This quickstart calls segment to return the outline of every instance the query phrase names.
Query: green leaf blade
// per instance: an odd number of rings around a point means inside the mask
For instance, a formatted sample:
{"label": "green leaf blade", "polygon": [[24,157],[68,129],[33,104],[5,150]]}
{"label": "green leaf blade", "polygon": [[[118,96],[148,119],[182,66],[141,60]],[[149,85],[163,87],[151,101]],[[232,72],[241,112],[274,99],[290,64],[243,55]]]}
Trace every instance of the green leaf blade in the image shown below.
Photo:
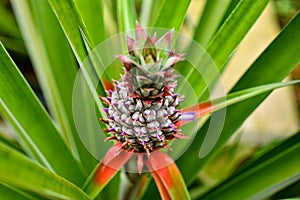
{"label": "green leaf blade", "polygon": [[64,142],[49,116],[15,65],[1,44],[0,53],[0,71],[1,69],[0,78],[0,108],[1,112],[5,117],[15,128],[27,148],[28,152],[36,158],[40,163],[57,172],[57,173],[78,184],[82,184],[84,179],[80,168],[79,167],[77,162]]}
{"label": "green leaf blade", "polygon": [[215,34],[208,44],[206,49],[208,54],[212,60],[208,59],[206,55],[194,55],[198,52],[192,47],[187,50],[187,56],[192,56],[190,57],[198,56],[200,66],[206,66],[205,70],[206,76],[209,76],[211,80],[208,83],[203,80],[203,78],[199,77],[198,73],[194,73],[195,69],[184,68],[179,70],[184,74],[188,74],[186,77],[190,82],[192,84],[195,91],[199,92],[199,97],[202,101],[208,99],[209,94],[208,93],[207,88],[214,84],[214,79],[217,78],[216,71],[217,70],[222,72],[226,67],[226,65],[229,60],[237,47],[250,29],[268,4],[269,0],[245,0],[239,2],[233,11],[222,25]]}
{"label": "green leaf blade", "polygon": [[[89,154],[78,136],[74,123],[72,105],[72,95],[74,83],[78,67],[67,40],[50,6],[47,1],[32,0],[32,5],[35,12],[35,18],[38,22],[38,27],[41,31],[42,41],[47,51],[47,58],[49,61],[49,65],[47,71],[53,73],[53,81],[48,83],[48,85],[53,83],[57,94],[52,94],[52,96],[56,95],[59,107],[57,109],[57,113],[60,113],[58,119],[56,119],[59,123],[62,130],[69,144],[72,148],[72,150],[79,158],[79,159],[86,171],[91,171],[96,163],[92,156]],[[46,72],[42,72],[41,77]]]}
{"label": "green leaf blade", "polygon": [[20,199],[25,200],[37,200],[37,199],[24,192],[10,186],[6,185],[5,185],[2,183],[0,183],[0,189],[1,199],[4,200]]}
{"label": "green leaf blade", "polygon": [[0,143],[0,160],[4,161],[0,166],[1,171],[0,178],[1,182],[8,184],[27,190],[37,193],[45,197],[49,197],[57,199],[64,199],[68,198],[71,199],[86,200],[90,199],[85,193],[73,184],[69,182],[50,171],[38,165],[23,155],[19,153]]}
{"label": "green leaf blade", "polygon": [[0,8],[0,15],[2,19],[0,22],[0,29],[2,34],[5,34],[9,36],[17,39],[21,39],[21,35],[17,27],[17,25],[13,17],[12,13],[8,11],[5,7],[1,5]]}
{"label": "green leaf blade", "polygon": [[87,0],[75,0],[75,5],[76,3],[79,12],[86,26],[87,30],[90,34],[92,40],[94,44],[98,44],[106,38],[106,33],[104,25],[104,16],[103,1]]}
{"label": "green leaf blade", "polygon": [[[195,119],[191,120],[193,121],[198,118],[203,117],[203,116],[222,109],[227,107],[241,102],[259,95],[272,91],[272,90],[291,85],[300,83],[300,80],[296,80],[294,81],[274,83],[263,85],[231,93],[229,95],[211,100],[212,101],[206,101],[190,107],[184,108],[181,110],[183,116],[186,113],[191,113],[191,112],[195,113]],[[192,121],[182,121],[179,125],[181,126]]]}
{"label": "green leaf blade", "polygon": [[83,43],[79,29],[80,28],[84,31],[86,35],[90,35],[87,32],[86,28],[82,19],[73,1],[69,0],[64,1],[56,0],[48,0],[49,3],[53,10],[70,44],[78,62],[81,64],[87,56],[87,52]]}
{"label": "green leaf blade", "polygon": [[[186,13],[191,1],[190,0],[182,1],[177,0],[170,3],[170,1],[166,0],[165,0],[161,3],[160,8],[158,14],[154,23],[154,27],[161,27],[171,29],[171,28],[175,28],[176,32],[180,30],[181,26],[184,21]],[[175,12],[176,10],[176,16],[175,14],[174,10]]]}
{"label": "green leaf blade", "polygon": [[[297,27],[300,22],[300,14],[298,14],[265,51],[250,68],[233,89],[232,92],[239,90],[272,82],[280,81],[287,76],[294,67],[300,61],[300,57],[298,53],[300,50],[300,31]],[[238,128],[242,125],[244,121],[258,106],[265,98],[268,94],[263,94],[256,97],[231,106],[227,108],[225,124],[224,124],[221,135],[213,149],[207,156],[201,159],[196,159],[188,165],[184,164],[190,160],[190,156],[198,157],[200,147],[204,139],[210,123],[206,123],[198,132],[192,144],[185,154],[178,160],[178,164],[182,171],[184,177],[191,183],[195,176],[195,169],[201,170],[205,165],[227,141]],[[272,66],[272,71],[270,71],[270,66]],[[288,54],[282,52],[290,52]]]}
{"label": "green leaf blade", "polygon": [[[256,21],[266,7],[270,0],[258,0],[254,1],[246,0],[240,2],[233,11],[228,18],[220,28],[211,42],[208,47],[207,51],[212,57],[218,68],[222,70],[232,53],[245,36],[250,29]],[[222,51],[220,51],[220,47],[222,47]],[[231,31],[235,29],[237,31]],[[245,23],[240,23],[242,21]]]}
{"label": "green leaf blade", "polygon": [[231,1],[232,0],[209,0],[211,1],[207,1],[202,15],[201,16],[200,20],[196,28],[193,38],[194,39],[200,44],[204,46],[208,43],[215,33],[225,13],[225,12]]}
{"label": "green leaf blade", "polygon": [[[71,128],[72,116],[71,100],[73,84],[77,66],[74,59],[71,54],[69,46],[60,28],[50,7],[46,1],[39,1],[31,0],[32,4],[30,5],[24,1],[22,2],[12,1],[13,8],[17,15],[18,22],[26,44],[31,59],[33,63],[34,69],[44,94],[50,112],[58,123],[64,138],[71,148],[76,156],[77,154],[77,148],[75,144],[73,133],[74,133],[74,126]],[[32,8],[33,12],[29,9]]]}
{"label": "green leaf blade", "polygon": [[300,139],[300,134],[298,133],[261,156],[256,159],[251,163],[242,169],[213,189],[201,197],[201,199],[215,199],[232,197],[233,193],[235,199],[263,199],[268,197],[287,185],[292,183],[300,179],[300,158],[299,160],[300,147],[299,143]]}
{"label": "green leaf blade", "polygon": [[118,16],[118,20],[119,24],[118,24],[120,33],[121,32],[127,32],[135,29],[136,17],[135,5],[133,0],[118,0],[117,2]]}

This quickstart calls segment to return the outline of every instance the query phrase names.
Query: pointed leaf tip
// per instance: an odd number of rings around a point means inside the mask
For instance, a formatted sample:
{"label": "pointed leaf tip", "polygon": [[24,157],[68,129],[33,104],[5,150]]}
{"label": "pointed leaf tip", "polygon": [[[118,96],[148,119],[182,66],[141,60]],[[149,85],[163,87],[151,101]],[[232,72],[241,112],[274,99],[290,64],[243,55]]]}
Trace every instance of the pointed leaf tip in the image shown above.
{"label": "pointed leaf tip", "polygon": [[149,36],[148,35],[145,43],[144,48],[154,48],[155,46],[153,42],[151,37]]}
{"label": "pointed leaf tip", "polygon": [[169,58],[166,63],[163,69],[169,68],[173,66],[177,63],[185,59],[183,59],[183,54],[178,54],[174,56]]}
{"label": "pointed leaf tip", "polygon": [[144,30],[141,25],[137,22],[136,23],[136,35],[135,37],[137,42],[139,42],[141,40],[145,39],[147,36]]}
{"label": "pointed leaf tip", "polygon": [[155,56],[156,52],[155,46],[150,36],[147,36],[146,42],[145,42],[143,50],[143,57],[147,58],[149,56],[147,55],[152,55],[152,60]]}
{"label": "pointed leaf tip", "polygon": [[136,28],[139,26],[141,26],[138,21],[137,19],[136,21]]}
{"label": "pointed leaf tip", "polygon": [[119,55],[118,57],[119,59],[122,63],[124,67],[128,70],[132,69],[134,65],[135,66],[139,66],[138,65],[135,61],[131,59],[131,56],[125,55]]}
{"label": "pointed leaf tip", "polygon": [[157,37],[156,32],[155,32],[152,38],[153,43],[156,43],[157,41]]}
{"label": "pointed leaf tip", "polygon": [[131,52],[136,49],[136,45],[134,39],[130,38],[132,37],[126,36],[126,40],[129,53],[130,52]]}
{"label": "pointed leaf tip", "polygon": [[172,46],[172,42],[174,33],[174,29],[172,29],[164,35],[156,42],[155,46],[158,48],[166,50],[170,50]]}

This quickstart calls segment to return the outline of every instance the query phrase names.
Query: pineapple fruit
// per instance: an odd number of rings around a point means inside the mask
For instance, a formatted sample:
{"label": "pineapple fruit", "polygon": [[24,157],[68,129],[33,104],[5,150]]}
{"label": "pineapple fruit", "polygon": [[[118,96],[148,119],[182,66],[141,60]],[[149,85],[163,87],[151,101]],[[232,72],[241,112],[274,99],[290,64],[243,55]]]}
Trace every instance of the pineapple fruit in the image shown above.
{"label": "pineapple fruit", "polygon": [[129,55],[120,55],[119,58],[124,67],[125,73],[122,77],[122,82],[114,81],[114,91],[108,91],[108,97],[102,99],[109,105],[105,110],[108,115],[108,119],[101,119],[110,127],[106,131],[111,135],[108,140],[116,140],[122,142],[122,148],[126,150],[138,153],[146,153],[150,154],[153,151],[167,146],[168,141],[178,138],[184,137],[176,125],[180,121],[181,115],[177,105],[184,99],[175,93],[177,83],[173,68],[174,65],[183,59],[183,55],[174,53],[171,49],[173,34],[173,29],[157,40],[156,35],[152,37],[146,34],[142,27],[137,23],[136,28],[135,39],[126,36]]}

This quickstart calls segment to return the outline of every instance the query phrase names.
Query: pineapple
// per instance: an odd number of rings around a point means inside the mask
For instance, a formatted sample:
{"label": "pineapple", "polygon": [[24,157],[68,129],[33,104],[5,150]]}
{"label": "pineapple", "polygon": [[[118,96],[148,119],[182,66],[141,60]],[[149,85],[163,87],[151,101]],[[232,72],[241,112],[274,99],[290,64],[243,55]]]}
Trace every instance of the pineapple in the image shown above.
{"label": "pineapple", "polygon": [[109,106],[104,110],[108,115],[108,120],[101,120],[106,123],[109,127],[108,131],[110,135],[109,140],[116,140],[122,142],[122,148],[126,150],[138,153],[150,153],[155,150],[167,146],[169,140],[183,137],[176,125],[182,117],[177,107],[184,98],[175,93],[176,85],[176,76],[172,68],[175,64],[183,59],[183,55],[174,53],[171,49],[173,34],[173,29],[157,40],[155,33],[152,38],[146,34],[142,27],[137,22],[135,40],[127,36],[128,55],[120,55],[119,58],[124,67],[125,73],[122,77],[122,82],[114,81],[115,90],[108,92],[108,97],[103,99]]}

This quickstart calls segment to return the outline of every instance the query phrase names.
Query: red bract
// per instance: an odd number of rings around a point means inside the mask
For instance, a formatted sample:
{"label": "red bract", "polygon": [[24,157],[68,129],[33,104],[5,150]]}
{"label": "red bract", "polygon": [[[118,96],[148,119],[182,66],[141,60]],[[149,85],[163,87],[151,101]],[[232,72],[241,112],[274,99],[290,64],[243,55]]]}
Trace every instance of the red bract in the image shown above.
{"label": "red bract", "polygon": [[[169,155],[158,150],[153,152],[148,156],[144,153],[138,153],[139,163],[139,172],[142,167],[144,162],[151,173],[155,181],[161,195],[162,199],[189,199],[188,193],[182,177],[180,172],[172,158],[168,156]],[[117,143],[117,144],[110,148],[103,160],[98,167],[92,179],[92,182],[86,190],[91,193],[97,195],[101,190],[126,163],[134,153],[121,149],[121,143]]]}

